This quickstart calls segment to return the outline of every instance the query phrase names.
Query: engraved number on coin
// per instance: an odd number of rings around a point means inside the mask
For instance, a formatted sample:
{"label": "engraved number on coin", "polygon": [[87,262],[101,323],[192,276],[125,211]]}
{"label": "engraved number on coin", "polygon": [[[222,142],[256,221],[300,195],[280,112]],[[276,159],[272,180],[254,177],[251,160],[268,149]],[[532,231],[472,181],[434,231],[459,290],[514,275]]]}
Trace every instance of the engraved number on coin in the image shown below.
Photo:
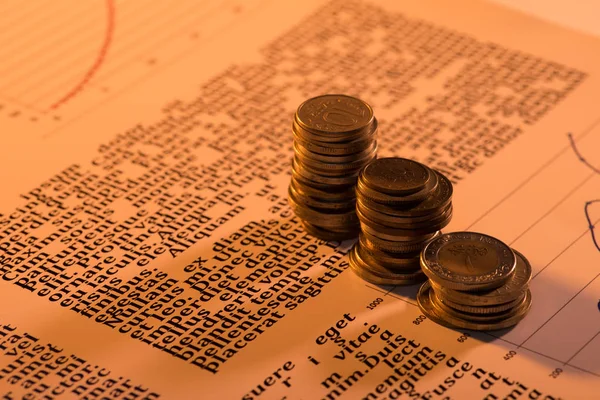
{"label": "engraved number on coin", "polygon": [[558,376],[564,371],[560,368],[557,368],[553,370],[549,376],[555,379],[559,377]]}
{"label": "engraved number on coin", "polygon": [[413,319],[413,324],[418,325],[419,325],[427,319],[425,315],[419,315],[414,321]]}
{"label": "engraved number on coin", "polygon": [[458,338],[457,337],[457,342],[462,343],[464,343],[471,335],[469,333],[465,332]]}
{"label": "engraved number on coin", "polygon": [[464,255],[464,263],[468,272],[474,273],[475,271],[474,260],[476,264],[476,259],[484,256],[488,253],[488,249],[484,247],[480,247],[475,245],[467,245],[457,244],[448,248],[448,250],[452,255],[457,256]]}
{"label": "engraved number on coin", "polygon": [[357,124],[358,120],[359,114],[355,114],[350,111],[351,110],[334,107],[323,113],[322,118],[325,121],[331,124],[343,127],[347,126],[351,126]]}
{"label": "engraved number on coin", "polygon": [[383,301],[383,299],[381,298],[376,298],[374,301],[369,304],[366,308],[372,310],[378,305],[382,303]]}
{"label": "engraved number on coin", "polygon": [[504,356],[504,360],[509,360],[513,358],[517,353],[516,351],[512,350],[510,351]]}

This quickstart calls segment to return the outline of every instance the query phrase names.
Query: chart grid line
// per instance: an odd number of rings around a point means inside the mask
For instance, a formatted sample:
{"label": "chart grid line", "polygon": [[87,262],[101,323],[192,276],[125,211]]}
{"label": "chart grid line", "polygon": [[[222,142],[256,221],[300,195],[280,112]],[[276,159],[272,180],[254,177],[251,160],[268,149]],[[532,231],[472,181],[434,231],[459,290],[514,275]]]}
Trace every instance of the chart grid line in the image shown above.
{"label": "chart grid line", "polygon": [[[592,375],[600,378],[600,374],[594,372],[571,364],[569,362],[577,353],[573,356],[566,362],[547,355],[538,351],[529,348],[518,344],[503,338],[484,331],[476,331],[468,330],[477,335],[486,335],[516,347],[546,358],[578,370]],[[417,304],[399,296],[389,293],[390,296],[413,306],[418,307]],[[367,284],[364,285],[371,289],[381,293],[386,293],[386,291],[380,289]],[[392,289],[396,288],[398,286],[394,286]],[[592,341],[590,340],[586,345]],[[580,349],[578,352],[582,351]]]}
{"label": "chart grid line", "polygon": [[[539,274],[540,274],[568,250],[578,241],[588,233],[589,233],[589,229],[586,228],[582,233],[578,236],[567,246],[563,249],[549,262],[540,270],[532,276],[532,279],[536,278]],[[596,222],[600,222],[600,219],[596,221]]]}
{"label": "chart grid line", "polygon": [[99,51],[91,66],[85,73],[82,79],[62,97],[50,106],[50,109],[53,110],[65,103],[78,94],[96,73],[103,63],[105,59],[111,44],[115,26],[115,7],[114,0],[106,0],[106,8],[107,18],[105,34]]}
{"label": "chart grid line", "polygon": [[595,174],[591,173],[583,180],[570,191],[562,198],[550,209],[540,217],[509,243],[511,246],[522,237],[526,234],[534,227],[548,216],[557,208],[562,204],[573,194],[588,182]]}
{"label": "chart grid line", "polygon": [[[469,225],[467,226],[466,230],[469,230],[476,224],[488,215],[525,186],[534,178],[542,172],[555,161],[564,153],[571,148],[571,144],[567,144],[550,158],[532,174],[519,184],[499,201],[477,218]],[[591,132],[600,122],[600,116],[592,124],[582,131],[582,133],[575,138],[581,139]]]}
{"label": "chart grid line", "polygon": [[539,327],[530,335],[524,340],[520,346],[525,343],[529,340],[539,331],[551,320],[558,314],[574,299],[582,292],[592,283],[600,276],[600,273],[599,273],[591,280],[564,304],[549,318]]}
{"label": "chart grid line", "polygon": [[568,364],[574,358],[597,337],[600,333],[600,331],[598,331],[595,335],[590,338],[582,347],[565,362],[565,364]]}
{"label": "chart grid line", "polygon": [[[103,79],[109,78],[119,71],[123,66],[129,62],[128,60],[123,60],[121,63],[116,65],[102,74]],[[177,31],[170,34],[154,42],[153,41],[153,45],[159,44],[169,40],[175,35],[181,31]],[[219,9],[219,7],[223,7],[223,4],[222,4],[216,8],[212,8],[198,17],[200,21],[201,20],[210,15]],[[172,20],[169,20],[165,25],[172,24]],[[130,46],[126,46],[125,48],[132,47]],[[121,47],[118,51],[122,51]],[[138,53],[135,57],[139,57]],[[135,45],[135,42],[130,44]]]}

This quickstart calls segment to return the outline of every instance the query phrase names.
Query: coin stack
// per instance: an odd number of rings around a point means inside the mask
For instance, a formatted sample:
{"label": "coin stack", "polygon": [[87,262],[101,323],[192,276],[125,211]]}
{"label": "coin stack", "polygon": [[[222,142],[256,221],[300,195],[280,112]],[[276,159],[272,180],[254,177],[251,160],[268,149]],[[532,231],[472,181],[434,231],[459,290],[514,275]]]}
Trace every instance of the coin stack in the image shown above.
{"label": "coin stack", "polygon": [[289,203],[307,231],[317,237],[326,240],[342,240],[357,237],[359,230],[359,223],[355,210],[356,199],[355,187],[359,171],[376,156],[377,145],[376,141],[377,123],[371,107],[366,103],[356,98],[343,95],[325,95],[309,99],[300,105],[295,115],[292,127],[294,142],[294,155],[292,163],[292,176],[288,191]]}
{"label": "coin stack", "polygon": [[403,158],[393,157],[374,160],[366,166],[359,176],[356,189],[357,202],[356,207],[361,229],[359,240],[350,252],[350,267],[359,276],[369,282],[377,284],[407,285],[421,282],[427,278],[421,270],[419,255],[424,246],[431,240],[439,235],[439,231],[449,223],[452,216],[452,183],[442,174],[418,162]]}
{"label": "coin stack", "polygon": [[509,327],[516,324],[526,315],[531,305],[531,293],[528,288],[532,273],[530,264],[524,256],[497,239],[487,235],[473,232],[456,232],[441,235],[430,242],[423,250],[421,257],[421,267],[430,280],[422,285],[417,296],[418,305],[426,316],[437,323],[450,327],[477,330],[493,330]]}

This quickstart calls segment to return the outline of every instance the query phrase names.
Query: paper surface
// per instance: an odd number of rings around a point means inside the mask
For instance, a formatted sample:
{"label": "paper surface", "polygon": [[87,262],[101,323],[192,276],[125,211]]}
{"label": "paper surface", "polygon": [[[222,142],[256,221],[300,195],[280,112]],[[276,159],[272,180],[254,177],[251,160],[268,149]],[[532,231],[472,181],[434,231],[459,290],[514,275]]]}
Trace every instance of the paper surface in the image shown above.
{"label": "paper surface", "polygon": [[[600,391],[600,233],[595,225],[600,219],[599,40],[486,2],[301,1],[125,2],[108,0],[91,2],[4,2],[0,14],[0,128],[3,134],[0,211],[0,391],[6,398],[325,399],[597,398]],[[380,124],[379,154],[414,158],[444,172],[454,183],[454,220],[444,231],[473,230],[496,236],[525,255],[534,267],[532,311],[514,329],[488,333],[451,330],[424,319],[414,300],[418,287],[379,287],[365,283],[348,270],[346,253],[353,243],[324,243],[305,234],[287,205],[286,194],[290,175],[291,119],[296,108],[306,97],[335,92],[358,96],[372,105]]]}

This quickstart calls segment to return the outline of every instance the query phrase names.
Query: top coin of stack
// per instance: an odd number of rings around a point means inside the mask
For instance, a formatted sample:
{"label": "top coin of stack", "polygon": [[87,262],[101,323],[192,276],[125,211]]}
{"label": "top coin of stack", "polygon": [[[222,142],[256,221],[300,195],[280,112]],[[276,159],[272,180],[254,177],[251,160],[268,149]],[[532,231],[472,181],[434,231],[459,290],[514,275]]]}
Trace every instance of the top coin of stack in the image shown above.
{"label": "top coin of stack", "polygon": [[359,172],[368,163],[376,157],[377,145],[376,141],[377,121],[370,106],[357,98],[343,95],[323,95],[308,100],[300,105],[295,115],[292,127],[294,142],[294,156],[292,162],[292,177],[288,190],[289,203],[297,216],[301,219],[305,229],[315,236],[325,240],[341,240],[356,237],[359,230],[359,225],[355,210],[355,186]]}
{"label": "top coin of stack", "polygon": [[452,216],[452,184],[444,175],[418,162],[403,158],[393,157],[374,160],[364,168],[359,177],[356,190],[357,200],[356,208],[361,227],[360,239],[350,252],[350,266],[355,273],[371,283],[380,284],[413,284],[427,279],[420,268],[419,256],[421,249],[449,223]]}
{"label": "top coin of stack", "polygon": [[504,328],[514,325],[524,317],[531,305],[531,294],[528,287],[531,276],[531,266],[525,257],[499,240],[490,236],[473,232],[456,232],[442,235],[430,242],[423,250],[421,256],[422,269],[430,280],[422,286],[417,297],[418,303],[425,315],[436,322],[450,327],[480,330],[490,330]]}

